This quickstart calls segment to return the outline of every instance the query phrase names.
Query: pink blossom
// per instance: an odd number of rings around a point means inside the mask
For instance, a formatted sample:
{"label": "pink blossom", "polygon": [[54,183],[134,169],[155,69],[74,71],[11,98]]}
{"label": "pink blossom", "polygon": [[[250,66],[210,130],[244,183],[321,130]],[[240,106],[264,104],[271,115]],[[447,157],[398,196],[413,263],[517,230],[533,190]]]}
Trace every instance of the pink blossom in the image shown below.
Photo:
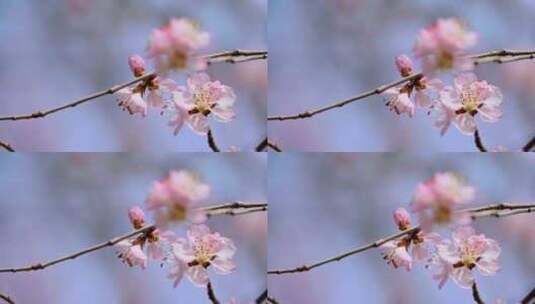
{"label": "pink blossom", "polygon": [[170,106],[173,102],[173,92],[179,87],[174,80],[167,78],[162,78],[158,76],[151,80],[148,85],[148,89],[149,91],[146,97],[147,99],[147,104],[152,107],[159,108],[165,108]]}
{"label": "pink blossom", "polygon": [[146,64],[144,60],[141,56],[137,55],[132,55],[128,57],[128,63],[131,70],[135,77],[139,77],[143,75],[146,69]]}
{"label": "pink blossom", "polygon": [[389,241],[380,246],[382,250],[383,259],[387,260],[387,264],[393,265],[394,268],[403,267],[408,271],[410,271],[412,267],[412,258],[409,254],[407,250],[407,244],[404,239],[400,241],[395,240],[393,241]]}
{"label": "pink blossom", "polygon": [[147,265],[147,258],[142,249],[140,245],[134,245],[131,241],[127,240],[123,240],[115,245],[118,250],[118,257],[126,264],[131,267],[135,266],[139,266],[143,269],[145,269]]}
{"label": "pink blossom", "polygon": [[129,209],[128,214],[130,220],[132,224],[135,229],[139,229],[143,227],[145,222],[145,216],[143,211],[140,207],[136,206]]}
{"label": "pink blossom", "polygon": [[394,112],[399,115],[405,113],[412,118],[415,112],[415,104],[411,101],[407,92],[403,92],[400,88],[390,88],[383,93],[386,99],[386,104],[390,111]]}
{"label": "pink blossom", "polygon": [[475,45],[478,39],[478,35],[474,32],[470,32],[462,22],[454,18],[441,18],[430,26],[420,31],[416,40],[414,48],[414,52],[417,58],[422,58],[423,61],[424,73],[429,73],[436,70],[457,69],[464,70],[473,68],[473,63],[468,57],[462,56],[462,52]]}
{"label": "pink blossom", "polygon": [[476,129],[475,116],[479,113],[482,120],[488,122],[496,122],[501,118],[502,114],[501,104],[504,100],[499,88],[489,84],[485,81],[478,81],[476,75],[472,73],[465,73],[455,77],[455,85],[445,87],[440,93],[440,103],[443,105],[441,111],[449,111],[450,120],[441,123],[441,125],[448,125],[451,121],[463,134],[472,135]]}
{"label": "pink blossom", "polygon": [[473,199],[475,192],[474,188],[465,184],[464,180],[461,177],[450,172],[436,173],[432,178],[418,185],[411,203],[411,208],[413,212],[418,213],[421,225],[426,230],[430,228],[433,223],[452,223],[450,222],[465,220],[463,214],[459,213],[454,213],[454,208],[459,205],[465,204],[469,202]]}
{"label": "pink blossom", "polygon": [[213,116],[215,120],[222,122],[229,122],[236,116],[232,108],[236,98],[235,94],[231,88],[222,84],[218,81],[211,81],[208,75],[204,73],[196,73],[188,78],[187,87],[179,87],[175,93],[174,100],[177,108],[187,110],[189,114],[185,120],[192,130],[199,134],[205,135],[209,129],[208,122],[209,115]]}
{"label": "pink blossom", "polygon": [[173,264],[174,268],[170,276],[177,285],[184,273],[193,284],[200,287],[204,287],[209,281],[207,269],[212,265],[218,274],[228,274],[233,272],[236,268],[232,259],[235,253],[236,249],[231,239],[223,237],[218,233],[212,233],[207,225],[200,225],[192,225],[187,233],[187,239],[179,238],[172,245]]}
{"label": "pink blossom", "polygon": [[394,211],[393,216],[394,221],[400,230],[405,230],[409,228],[410,226],[410,216],[406,209],[402,208],[399,208]]}
{"label": "pink blossom", "polygon": [[131,115],[138,113],[143,117],[145,117],[147,113],[147,104],[143,99],[141,93],[136,92],[131,88],[123,88],[115,93],[119,106],[123,108],[123,110],[127,110]]}
{"label": "pink blossom", "polygon": [[195,64],[197,68],[201,68],[202,64],[198,58],[194,58],[195,52],[209,44],[210,40],[210,36],[207,32],[203,32],[195,22],[184,18],[173,18],[166,26],[154,30],[150,38],[148,50],[150,58],[155,58],[158,71],[166,71],[170,69],[183,69]]}
{"label": "pink blossom", "polygon": [[437,245],[437,253],[441,260],[451,266],[449,273],[449,277],[453,279],[460,287],[469,288],[473,285],[474,279],[472,271],[475,267],[481,274],[487,276],[494,275],[500,268],[498,260],[501,250],[499,244],[494,240],[487,238],[482,234],[477,235],[473,228],[466,226],[459,228],[453,232],[451,240],[445,240],[441,243]]}
{"label": "pink blossom", "polygon": [[413,248],[411,254],[415,261],[426,262],[430,258],[432,253],[436,250],[436,245],[442,241],[442,237],[436,233],[427,233],[420,230],[412,239]]}
{"label": "pink blossom", "polygon": [[197,179],[194,175],[189,172],[181,170],[182,171],[172,171],[163,179],[154,183],[146,201],[148,209],[156,212],[156,220],[158,225],[163,226],[169,222],[174,221],[181,221],[186,219],[199,220],[202,216],[195,209],[199,202],[207,198],[210,192],[210,187]]}
{"label": "pink blossom", "polygon": [[412,61],[407,55],[403,54],[398,56],[395,59],[395,63],[398,70],[400,72],[401,76],[405,77],[409,76],[412,72]]}
{"label": "pink blossom", "polygon": [[148,259],[156,261],[164,261],[168,255],[167,252],[170,248],[171,244],[177,239],[175,233],[171,231],[167,230],[162,232],[161,233],[159,229],[155,229],[148,235],[147,240],[147,247],[146,245]]}

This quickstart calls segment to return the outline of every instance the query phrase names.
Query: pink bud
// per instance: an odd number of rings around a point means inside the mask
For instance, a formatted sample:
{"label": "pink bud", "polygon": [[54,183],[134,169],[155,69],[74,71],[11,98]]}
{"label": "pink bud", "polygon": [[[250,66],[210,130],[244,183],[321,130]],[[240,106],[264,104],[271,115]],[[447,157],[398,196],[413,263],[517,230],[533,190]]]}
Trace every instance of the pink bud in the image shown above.
{"label": "pink bud", "polygon": [[402,208],[399,208],[394,211],[393,216],[394,221],[400,230],[405,230],[409,228],[410,226],[410,216],[406,209]]}
{"label": "pink bud", "polygon": [[135,229],[139,229],[143,227],[145,222],[144,219],[144,215],[145,217],[143,210],[139,207],[136,206],[129,209],[128,214],[130,220]]}
{"label": "pink bud", "polygon": [[141,77],[144,73],[146,68],[146,64],[144,60],[141,56],[137,55],[132,55],[128,57],[128,63],[131,70],[136,77]]}
{"label": "pink bud", "polygon": [[398,56],[395,59],[395,63],[398,70],[403,77],[409,76],[412,72],[412,61],[407,55],[403,54]]}

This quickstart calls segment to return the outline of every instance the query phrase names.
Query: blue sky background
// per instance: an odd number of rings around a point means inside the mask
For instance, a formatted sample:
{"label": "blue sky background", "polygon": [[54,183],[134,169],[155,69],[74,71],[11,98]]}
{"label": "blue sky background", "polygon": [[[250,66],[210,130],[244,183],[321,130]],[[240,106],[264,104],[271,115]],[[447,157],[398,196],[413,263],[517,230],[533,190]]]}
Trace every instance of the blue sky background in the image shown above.
{"label": "blue sky background", "polygon": [[[136,0],[115,1],[101,0],[71,0],[29,1],[8,0],[0,2],[0,39],[5,42],[0,51],[0,84],[2,91],[0,115],[25,114],[58,106],[75,99],[133,79],[127,64],[127,57],[134,53],[144,54],[152,30],[163,25],[172,17],[189,17],[199,22],[204,29],[212,34],[212,42],[206,53],[239,48],[246,49],[266,49],[265,30],[267,7],[265,0],[237,1],[204,0],[190,1],[155,0],[148,1]],[[0,138],[22,151],[208,151],[205,137],[196,135],[187,128],[175,137],[164,119],[154,110],[145,118],[133,117],[121,111],[112,96],[106,96],[84,105],[36,121],[0,122]],[[223,151],[232,146],[251,151],[265,136],[267,64],[263,60],[236,65],[224,64],[211,67],[208,74],[234,88],[237,95],[236,109],[237,117],[233,122],[225,124],[217,123],[211,124],[217,141]],[[175,78],[184,84],[185,75]]]}
{"label": "blue sky background", "polygon": [[[381,0],[270,0],[268,35],[270,50],[268,115],[294,114],[324,106],[399,79],[399,75],[394,65],[394,57],[403,53],[410,54],[418,31],[440,17],[458,17],[467,21],[471,28],[480,34],[480,41],[472,52],[506,48],[515,49],[533,49],[535,45],[535,29],[533,22],[535,6],[533,1],[521,1],[401,0],[397,1]],[[345,107],[329,111],[307,119],[269,123],[268,130],[271,139],[280,144],[284,150],[314,151],[476,151],[473,140],[452,127],[443,138],[423,110],[414,118],[400,117],[388,111],[381,97],[373,96]],[[534,134],[535,103],[533,103],[535,60],[503,65],[489,64],[477,68],[476,75],[501,88],[504,96],[504,117],[496,124],[481,123],[480,127],[484,142],[490,150],[500,145],[518,151]]]}
{"label": "blue sky background", "polygon": [[[269,198],[270,205],[268,269],[295,267],[334,256],[397,232],[391,213],[398,207],[408,205],[416,185],[439,171],[454,171],[464,175],[477,191],[474,206],[503,202],[535,202],[535,175],[532,169],[535,161],[534,155],[520,154],[483,155],[463,153],[414,156],[404,154],[336,153],[316,153],[302,154],[291,153],[269,155]],[[400,304],[435,303],[439,304],[472,303],[471,291],[462,289],[450,280],[441,291],[421,263],[410,272],[393,269],[383,261],[379,250],[375,249],[303,273],[268,276],[269,293],[282,303],[379,303]],[[534,287],[535,277],[535,225],[535,215],[527,214],[500,219],[488,218],[475,222],[475,229],[496,240],[502,245],[501,272],[491,277],[476,276],[484,300],[489,304],[499,297],[515,304]]]}
{"label": "blue sky background", "polygon": [[[197,172],[204,181],[212,185],[212,195],[206,203],[211,204],[236,200],[265,203],[266,154],[217,155],[207,154],[63,154],[26,154],[8,155],[3,152],[0,158],[0,216],[0,268],[23,266],[63,256],[129,232],[132,228],[127,216],[128,207],[142,204],[153,182],[163,176],[171,169],[189,169]],[[108,248],[36,272],[0,274],[0,292],[9,295],[18,303],[208,303],[205,289],[195,287],[186,279],[175,289],[166,277],[167,271],[156,264],[150,264],[147,270],[126,267],[117,259],[113,248]],[[233,296],[243,303],[256,298],[266,287],[265,271],[266,267],[267,213],[255,213],[237,217],[218,217],[210,219],[208,223],[211,228],[234,240],[237,247],[235,259],[238,268],[235,273],[223,276],[210,272],[217,297],[224,303]],[[185,226],[176,228],[177,234],[184,236]]]}

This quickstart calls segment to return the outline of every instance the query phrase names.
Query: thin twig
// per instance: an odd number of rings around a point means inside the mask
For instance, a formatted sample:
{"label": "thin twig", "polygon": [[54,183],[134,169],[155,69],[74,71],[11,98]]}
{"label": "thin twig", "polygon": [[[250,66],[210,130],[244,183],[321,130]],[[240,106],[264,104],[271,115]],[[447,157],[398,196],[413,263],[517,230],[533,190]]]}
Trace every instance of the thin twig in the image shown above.
{"label": "thin twig", "polygon": [[268,299],[268,303],[273,304],[279,304],[279,302],[274,298],[270,296],[266,299]]}
{"label": "thin twig", "polygon": [[487,150],[484,145],[483,143],[478,129],[476,129],[474,133],[474,142],[476,146],[480,152],[487,152]]}
{"label": "thin twig", "polygon": [[219,215],[227,215],[231,216],[242,215],[250,213],[261,212],[267,211],[268,207],[267,203],[251,203],[233,202],[235,203],[230,203],[201,208],[199,209],[205,212],[208,217]]}
{"label": "thin twig", "polygon": [[210,281],[207,284],[207,293],[208,297],[210,300],[212,304],[220,304],[219,300],[217,298],[213,289],[213,287]]}
{"label": "thin twig", "polygon": [[[408,82],[416,80],[424,76],[421,72],[381,86],[345,100],[338,101],[326,106],[292,115],[282,116],[272,116],[267,118],[268,121],[278,121],[302,119],[312,117],[323,112],[342,107],[346,105],[354,102],[374,95],[378,95],[389,89]],[[474,64],[480,64],[493,62],[494,63],[505,63],[522,60],[534,59],[535,51],[521,51],[499,50],[468,56],[474,59]]]}
{"label": "thin twig", "polygon": [[263,139],[262,142],[261,142],[256,146],[255,151],[258,152],[262,152],[267,148],[268,144],[268,139],[267,137]]}
{"label": "thin twig", "polygon": [[270,141],[269,140],[267,146],[277,152],[282,152],[282,149],[276,144]]}
{"label": "thin twig", "polygon": [[520,303],[523,304],[533,304],[533,303],[535,299],[535,288],[533,288],[521,301]]}
{"label": "thin twig", "polygon": [[15,152],[15,151],[11,145],[5,142],[1,141],[0,142],[0,147],[1,147],[9,152]]}
{"label": "thin twig", "polygon": [[535,145],[535,135],[522,149],[523,152],[530,152],[533,148]]}
{"label": "thin twig", "polygon": [[[335,256],[320,261],[309,265],[306,264],[295,268],[281,269],[271,270],[266,273],[270,274],[281,274],[305,272],[329,263],[339,261],[345,258],[373,248],[377,248],[391,240],[399,239],[404,236],[416,233],[420,230],[419,225],[410,229],[405,230],[360,247],[351,250]],[[473,219],[492,216],[499,217],[508,216],[516,214],[535,212],[535,204],[529,205],[499,204],[494,205],[490,205],[477,208],[459,210],[460,213],[467,212],[471,213]],[[502,214],[498,215],[500,211],[507,211]]]}
{"label": "thin twig", "polygon": [[269,290],[265,289],[260,296],[256,299],[255,303],[258,304],[263,304],[266,300],[268,296],[268,291]]}
{"label": "thin twig", "polygon": [[484,301],[482,299],[478,289],[475,280],[472,286],[472,294],[474,301],[478,304],[484,304]]}
{"label": "thin twig", "polygon": [[[0,117],[0,121],[5,121],[10,120],[12,121],[39,118],[43,118],[49,115],[66,109],[75,107],[82,104],[106,95],[113,94],[119,90],[142,81],[146,81],[156,76],[156,72],[151,72],[122,84],[117,85],[105,90],[100,91],[75,100],[58,107],[47,110],[38,111],[33,113],[24,115]],[[225,62],[233,62],[231,63],[243,62],[253,60],[262,60],[267,58],[267,51],[253,51],[235,50],[233,51],[222,52],[210,55],[200,56],[206,59],[209,64]],[[226,59],[234,57],[239,57],[240,60],[230,61]]]}
{"label": "thin twig", "polygon": [[0,299],[1,299],[10,304],[15,304],[15,302],[8,296],[0,293]]}
{"label": "thin twig", "polygon": [[[1,268],[0,273],[5,273],[9,272],[12,273],[42,270],[53,265],[70,260],[74,259],[78,257],[104,248],[113,246],[123,240],[125,240],[140,234],[148,234],[156,229],[155,225],[150,225],[145,227],[96,245],[76,252],[60,258],[52,260],[48,262],[37,263],[29,266],[17,268]],[[206,211],[207,215],[210,216],[224,214],[230,210],[235,209],[255,210],[255,212],[263,211],[267,210],[267,204],[253,204],[249,205],[245,203],[237,202],[234,203],[213,205],[213,207],[204,207],[199,209]],[[265,205],[265,210],[259,210],[258,208],[263,206]],[[246,214],[245,212],[235,214]],[[250,211],[246,213],[252,212]]]}
{"label": "thin twig", "polygon": [[207,141],[209,146],[213,152],[220,152],[220,150],[216,143],[212,132],[210,128],[207,133]]}

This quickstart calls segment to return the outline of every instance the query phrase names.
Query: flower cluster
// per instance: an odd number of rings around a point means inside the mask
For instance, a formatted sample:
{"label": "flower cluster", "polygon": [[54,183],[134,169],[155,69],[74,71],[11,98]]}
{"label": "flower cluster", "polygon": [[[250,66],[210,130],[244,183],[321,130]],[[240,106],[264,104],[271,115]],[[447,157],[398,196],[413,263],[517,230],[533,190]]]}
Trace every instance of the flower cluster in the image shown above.
{"label": "flower cluster", "polygon": [[[168,269],[168,276],[176,287],[185,275],[195,286],[202,287],[206,286],[209,281],[208,269],[212,266],[217,274],[229,274],[235,271],[236,267],[232,259],[236,251],[236,247],[231,239],[222,236],[216,232],[212,232],[208,226],[203,223],[205,217],[197,211],[197,204],[209,195],[210,187],[197,180],[191,173],[184,171],[171,171],[165,178],[154,183],[146,201],[147,209],[155,213],[156,226],[145,227],[145,215],[141,207],[133,207],[128,212],[128,216],[134,229],[146,229],[136,236],[119,242],[115,245],[120,259],[129,267],[138,266],[144,270],[147,266],[149,261],[155,261]],[[177,237],[173,231],[165,229],[170,222],[180,221],[195,218],[190,224],[186,238]]]}
{"label": "flower cluster", "polygon": [[[167,25],[152,32],[148,49],[148,57],[154,59],[157,73],[146,75],[147,64],[140,55],[133,55],[128,58],[128,64],[132,73],[136,77],[148,77],[137,84],[124,88],[115,93],[119,106],[133,115],[138,114],[143,117],[147,115],[149,106],[155,109],[169,119],[168,124],[177,135],[185,123],[196,133],[204,136],[209,130],[208,118],[212,117],[218,122],[231,122],[235,116],[233,107],[236,97],[231,87],[224,85],[218,81],[211,81],[209,76],[201,71],[207,67],[205,60],[198,56],[196,51],[209,44],[210,38],[209,34],[200,30],[198,25],[187,19],[174,19]],[[189,75],[186,86],[180,86],[173,80],[164,76],[168,71],[188,69],[194,66],[194,71]]]}
{"label": "flower cluster", "polygon": [[[475,118],[478,114],[484,122],[496,122],[501,118],[503,97],[499,88],[484,81],[478,80],[476,75],[470,72],[474,66],[473,60],[463,52],[476,44],[478,38],[477,34],[468,30],[465,24],[454,18],[440,19],[419,33],[413,50],[415,58],[422,60],[423,73],[419,76],[413,74],[412,60],[406,55],[401,55],[395,58],[395,64],[402,77],[411,78],[402,86],[390,88],[384,91],[383,95],[390,110],[399,115],[404,113],[413,118],[416,108],[421,108],[429,114],[433,113],[436,118],[435,125],[443,136],[451,124],[455,125],[463,134],[472,135],[477,130]],[[453,85],[446,85],[438,78],[428,78],[440,71],[450,71],[456,73]]]}
{"label": "flower cluster", "polygon": [[[438,173],[429,180],[417,186],[411,205],[412,211],[417,214],[420,221],[420,227],[411,227],[411,221],[409,213],[403,208],[398,208],[394,213],[394,220],[400,231],[408,231],[403,237],[389,241],[381,245],[383,258],[395,268],[402,267],[408,271],[412,270],[413,262],[423,262],[433,273],[433,279],[437,281],[441,289],[450,277],[458,285],[463,288],[471,288],[474,283],[474,277],[473,270],[477,269],[482,275],[488,276],[496,274],[499,269],[500,246],[496,241],[476,232],[469,224],[467,217],[454,208],[470,201],[474,195],[474,189],[466,184],[457,176],[451,173]],[[452,231],[451,238],[443,238],[440,234],[430,231],[434,224],[443,224],[448,222]]]}

